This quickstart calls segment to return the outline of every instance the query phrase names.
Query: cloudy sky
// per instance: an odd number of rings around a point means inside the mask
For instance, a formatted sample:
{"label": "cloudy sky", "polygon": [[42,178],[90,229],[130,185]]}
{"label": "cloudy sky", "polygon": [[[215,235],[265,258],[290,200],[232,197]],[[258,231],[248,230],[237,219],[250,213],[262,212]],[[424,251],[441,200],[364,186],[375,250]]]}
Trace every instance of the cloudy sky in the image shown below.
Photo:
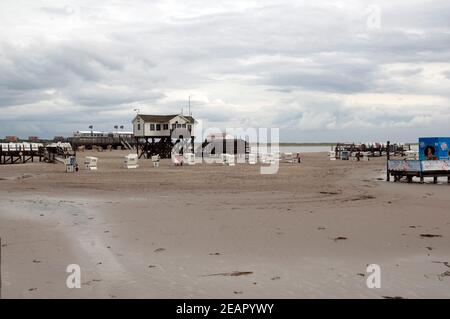
{"label": "cloudy sky", "polygon": [[243,0],[211,1],[188,0],[152,1],[125,0],[97,1],[46,1],[2,0],[0,4],[0,136],[10,135],[52,137],[56,135],[71,135],[73,131],[86,129],[92,123],[96,129],[110,130],[115,125],[125,125],[130,129],[135,107],[143,113],[168,114],[187,111],[187,100],[191,95],[193,116],[204,120],[205,125],[217,127],[279,127],[282,141],[312,142],[344,140],[354,141],[383,140],[415,141],[419,135],[450,135],[450,2],[445,0],[319,1]]}

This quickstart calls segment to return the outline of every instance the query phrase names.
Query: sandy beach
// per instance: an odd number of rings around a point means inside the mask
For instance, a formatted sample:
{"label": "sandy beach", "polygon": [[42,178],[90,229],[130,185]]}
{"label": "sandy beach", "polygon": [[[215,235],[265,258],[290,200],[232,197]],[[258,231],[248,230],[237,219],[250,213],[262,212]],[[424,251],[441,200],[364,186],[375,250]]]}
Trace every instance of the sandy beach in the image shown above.
{"label": "sandy beach", "polygon": [[[137,170],[127,170],[121,167],[126,151],[79,153],[79,160],[90,155],[99,157],[99,171],[82,170],[73,174],[65,173],[62,165],[39,163],[0,166],[0,235],[2,242],[2,298],[376,298],[391,297],[414,298],[450,298],[450,198],[448,185],[387,183],[383,180],[386,162],[383,158],[372,159],[368,162],[330,161],[325,153],[304,154],[302,164],[282,164],[277,175],[260,175],[259,165],[239,164],[233,168],[217,164],[175,167],[165,159],[159,168],[153,168],[150,160],[141,160]],[[82,289],[66,288],[66,267],[70,264],[79,264],[82,272]],[[369,289],[366,284],[367,264],[379,264],[381,268],[381,289]]]}

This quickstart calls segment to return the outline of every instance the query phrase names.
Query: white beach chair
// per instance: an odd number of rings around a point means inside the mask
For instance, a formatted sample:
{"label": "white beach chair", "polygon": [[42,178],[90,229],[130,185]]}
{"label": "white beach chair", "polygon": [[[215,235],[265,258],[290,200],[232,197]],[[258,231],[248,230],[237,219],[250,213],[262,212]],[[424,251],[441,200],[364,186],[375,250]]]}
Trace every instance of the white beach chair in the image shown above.
{"label": "white beach chair", "polygon": [[336,152],[334,151],[329,151],[329,155],[328,155],[331,161],[336,161]]}
{"label": "white beach chair", "polygon": [[248,155],[248,163],[251,165],[256,165],[257,161],[257,154],[252,153]]}
{"label": "white beach chair", "polygon": [[235,156],[230,154],[221,154],[222,161],[223,165],[230,166],[235,166]]}
{"label": "white beach chair", "polygon": [[184,159],[187,163],[187,164],[191,166],[196,164],[195,158],[195,154],[193,153],[185,153],[184,155]]}
{"label": "white beach chair", "polygon": [[158,154],[151,157],[151,158],[153,165],[153,167],[157,168],[158,166],[159,168],[160,162],[160,155]]}
{"label": "white beach chair", "polygon": [[91,157],[89,156],[85,158],[84,165],[86,170],[97,170],[98,157]]}
{"label": "white beach chair", "polygon": [[292,153],[282,153],[282,156],[283,162],[293,164],[295,163],[294,156],[294,154]]}
{"label": "white beach chair", "polygon": [[139,167],[138,162],[138,155],[136,154],[127,154],[129,155],[125,156],[124,163],[124,168],[129,169],[135,169]]}
{"label": "white beach chair", "polygon": [[227,155],[227,160],[228,166],[235,166],[236,160],[236,159],[235,155],[227,154],[228,156]]}
{"label": "white beach chair", "polygon": [[77,169],[76,157],[74,156],[70,156],[64,160],[65,168],[66,173],[74,173]]}
{"label": "white beach chair", "polygon": [[172,163],[176,166],[182,166],[184,161],[184,159],[182,155],[178,154],[172,154],[171,159]]}

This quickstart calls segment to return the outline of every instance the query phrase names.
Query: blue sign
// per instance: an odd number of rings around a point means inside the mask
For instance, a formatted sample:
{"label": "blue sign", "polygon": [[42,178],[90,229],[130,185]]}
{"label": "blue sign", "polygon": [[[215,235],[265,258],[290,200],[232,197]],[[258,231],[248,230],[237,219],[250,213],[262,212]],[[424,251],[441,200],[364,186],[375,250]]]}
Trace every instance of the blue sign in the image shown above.
{"label": "blue sign", "polygon": [[419,138],[419,159],[422,161],[429,160],[427,161],[438,160],[450,160],[450,137],[433,137],[431,138]]}

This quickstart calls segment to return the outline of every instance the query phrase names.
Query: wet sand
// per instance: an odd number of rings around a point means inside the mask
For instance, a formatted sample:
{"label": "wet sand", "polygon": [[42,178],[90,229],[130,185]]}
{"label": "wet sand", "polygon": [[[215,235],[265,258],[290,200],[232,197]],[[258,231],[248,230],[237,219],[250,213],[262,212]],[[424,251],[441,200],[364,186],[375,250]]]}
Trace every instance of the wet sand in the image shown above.
{"label": "wet sand", "polygon": [[[239,165],[230,168],[219,165],[205,165],[174,167],[164,160],[159,168],[151,168],[151,161],[143,160],[137,170],[122,169],[122,159],[126,152],[114,151],[101,153],[79,153],[79,160],[88,155],[99,156],[99,170],[65,174],[62,165],[40,163],[0,166],[0,235],[2,239],[3,298],[375,298],[392,297],[415,298],[450,298],[450,268],[446,262],[450,262],[450,187],[446,185],[393,184],[381,181],[385,167],[383,158],[362,162],[329,161],[324,153],[305,154],[303,164],[282,164],[277,175],[260,175],[259,166]],[[79,263],[82,273],[82,289],[66,288],[66,266]],[[381,268],[381,289],[369,289],[366,284],[367,264],[379,264]]]}

